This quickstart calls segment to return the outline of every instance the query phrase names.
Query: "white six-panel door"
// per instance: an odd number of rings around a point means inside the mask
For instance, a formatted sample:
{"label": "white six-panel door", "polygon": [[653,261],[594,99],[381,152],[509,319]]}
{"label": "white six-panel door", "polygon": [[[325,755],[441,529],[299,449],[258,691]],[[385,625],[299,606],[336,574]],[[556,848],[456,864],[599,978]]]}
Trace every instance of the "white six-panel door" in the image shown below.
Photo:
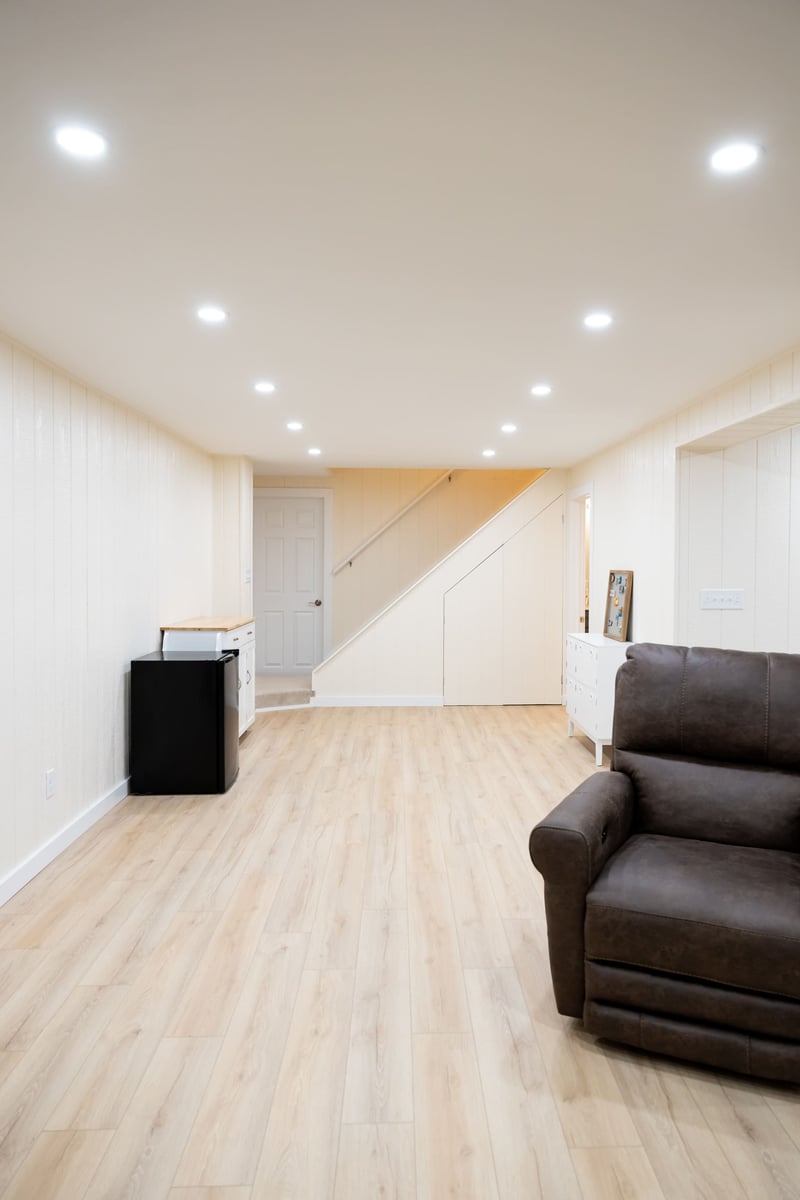
{"label": "white six-panel door", "polygon": [[317,497],[301,498],[257,497],[254,502],[254,606],[256,622],[257,674],[290,674],[309,673],[322,660],[323,651],[323,500]]}

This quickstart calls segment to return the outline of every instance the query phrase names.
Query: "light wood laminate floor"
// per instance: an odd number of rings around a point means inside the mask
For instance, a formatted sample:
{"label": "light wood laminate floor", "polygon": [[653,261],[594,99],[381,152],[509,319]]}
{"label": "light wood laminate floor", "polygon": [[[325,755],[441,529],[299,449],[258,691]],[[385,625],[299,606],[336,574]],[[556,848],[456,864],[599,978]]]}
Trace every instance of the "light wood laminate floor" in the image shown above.
{"label": "light wood laminate floor", "polygon": [[590,743],[568,738],[561,708],[301,709],[260,715],[242,746],[240,777],[228,795],[212,797],[129,797],[0,910],[0,1195],[17,1200],[380,1200],[495,1200],[745,1200],[800,1197],[800,1106],[797,1089],[776,1087],[596,1043],[555,1011],[550,989],[541,883],[526,854],[533,823],[594,769]]}

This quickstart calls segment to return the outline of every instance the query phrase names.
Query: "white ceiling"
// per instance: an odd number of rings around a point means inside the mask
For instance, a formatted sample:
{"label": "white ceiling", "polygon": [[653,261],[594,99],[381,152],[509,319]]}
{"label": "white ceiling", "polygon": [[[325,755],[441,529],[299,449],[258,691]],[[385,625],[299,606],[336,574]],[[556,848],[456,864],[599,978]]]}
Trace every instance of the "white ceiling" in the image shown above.
{"label": "white ceiling", "polygon": [[[71,371],[215,453],[247,453],[263,471],[306,471],[334,466],[533,466],[571,464],[800,339],[800,2],[787,0],[135,0],[2,0],[0,21],[0,328]],[[53,144],[53,130],[66,121],[84,121],[107,135],[110,151],[100,164],[70,161]],[[764,146],[762,163],[747,175],[725,179],[708,172],[707,154],[720,143],[744,134]],[[615,313],[612,331],[590,334],[580,324],[584,312],[599,305]],[[202,327],[192,313],[211,300],[231,313],[225,327]],[[554,385],[551,398],[533,401],[528,388],[542,378]],[[273,397],[256,396],[251,384],[264,376],[279,385]],[[285,431],[291,417],[305,422],[302,434]],[[509,419],[520,427],[513,437],[497,431]]]}

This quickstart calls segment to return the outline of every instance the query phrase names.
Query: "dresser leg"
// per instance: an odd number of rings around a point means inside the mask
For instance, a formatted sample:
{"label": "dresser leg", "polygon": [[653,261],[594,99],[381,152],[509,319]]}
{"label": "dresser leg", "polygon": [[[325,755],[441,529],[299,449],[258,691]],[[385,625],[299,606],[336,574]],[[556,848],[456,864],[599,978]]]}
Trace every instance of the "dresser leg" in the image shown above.
{"label": "dresser leg", "polygon": [[595,761],[597,766],[599,767],[603,765],[603,744],[599,741],[595,741]]}
{"label": "dresser leg", "polygon": [[570,718],[568,721],[568,737],[572,737],[574,733],[574,723]]}

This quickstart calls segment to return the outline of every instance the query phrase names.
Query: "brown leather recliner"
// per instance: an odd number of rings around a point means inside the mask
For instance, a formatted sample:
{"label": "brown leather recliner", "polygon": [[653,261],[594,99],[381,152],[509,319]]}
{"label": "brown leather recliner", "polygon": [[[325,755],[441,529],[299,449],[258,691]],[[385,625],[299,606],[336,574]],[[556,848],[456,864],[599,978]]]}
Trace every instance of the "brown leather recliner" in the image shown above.
{"label": "brown leather recliner", "polygon": [[581,1018],[587,1031],[648,1050],[769,1078],[800,1082],[800,655],[756,653],[638,643],[631,646],[617,676],[611,772],[596,773],[569,795],[530,835],[531,858],[543,876],[552,980],[559,1013]]}

